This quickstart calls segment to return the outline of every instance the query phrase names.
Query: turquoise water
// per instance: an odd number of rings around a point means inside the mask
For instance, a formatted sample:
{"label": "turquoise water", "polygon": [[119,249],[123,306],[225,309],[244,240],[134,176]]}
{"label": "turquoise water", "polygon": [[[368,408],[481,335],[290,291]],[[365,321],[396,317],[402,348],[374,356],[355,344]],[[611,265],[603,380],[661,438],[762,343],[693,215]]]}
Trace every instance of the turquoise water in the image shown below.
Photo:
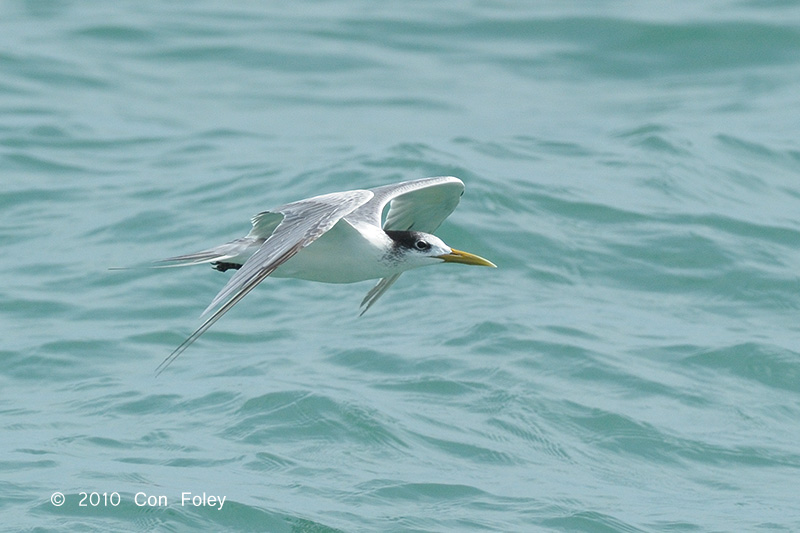
{"label": "turquoise water", "polygon": [[[800,476],[800,2],[720,1],[686,3],[568,2],[87,2],[7,1],[0,6],[0,237],[4,253],[0,291],[0,492],[1,528],[10,531],[625,531],[800,531],[797,481]],[[207,268],[117,271],[107,269],[202,249],[245,234],[252,214],[286,202],[326,192],[443,174],[460,176],[468,186],[460,207],[437,232],[447,243],[494,260],[497,270],[446,265],[409,272],[362,318],[357,306],[372,283],[340,286],[276,279],[264,282],[156,380],[154,367],[199,324],[198,315],[230,276]],[[182,493],[226,498],[203,507],[181,502]],[[64,494],[64,505],[50,503],[55,491]]]}

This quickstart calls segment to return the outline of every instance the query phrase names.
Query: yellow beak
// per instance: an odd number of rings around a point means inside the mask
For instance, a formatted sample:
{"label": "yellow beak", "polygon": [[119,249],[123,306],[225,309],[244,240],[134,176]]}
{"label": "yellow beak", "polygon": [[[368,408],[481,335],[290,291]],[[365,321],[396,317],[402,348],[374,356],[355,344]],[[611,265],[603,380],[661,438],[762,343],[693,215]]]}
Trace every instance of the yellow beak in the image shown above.
{"label": "yellow beak", "polygon": [[436,256],[446,262],[460,263],[481,266],[486,266],[496,268],[496,265],[489,261],[479,256],[466,252],[454,249],[451,249],[451,253],[442,255]]}

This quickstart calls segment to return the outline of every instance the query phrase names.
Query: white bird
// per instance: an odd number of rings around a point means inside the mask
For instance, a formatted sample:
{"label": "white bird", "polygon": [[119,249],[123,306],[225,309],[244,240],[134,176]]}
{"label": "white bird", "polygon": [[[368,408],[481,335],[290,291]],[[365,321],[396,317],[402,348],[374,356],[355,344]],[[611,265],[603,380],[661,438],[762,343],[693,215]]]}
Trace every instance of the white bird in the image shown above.
{"label": "white bird", "polygon": [[[327,194],[286,204],[253,217],[251,230],[247,236],[207,250],[157,261],[157,266],[181,266],[209,263],[218,270],[238,269],[236,273],[215,297],[200,317],[216,309],[205,321],[156,368],[156,375],[160,374],[201,335],[255,287],[268,276],[294,278],[331,283],[348,283],[381,278],[361,302],[362,314],[407,270],[437,263],[448,262],[495,267],[493,263],[481,257],[451,248],[432,234],[456,207],[464,190],[464,183],[456,177],[433,177],[387,185],[367,190],[354,190]],[[381,224],[383,212],[388,203],[389,207],[385,222]]]}

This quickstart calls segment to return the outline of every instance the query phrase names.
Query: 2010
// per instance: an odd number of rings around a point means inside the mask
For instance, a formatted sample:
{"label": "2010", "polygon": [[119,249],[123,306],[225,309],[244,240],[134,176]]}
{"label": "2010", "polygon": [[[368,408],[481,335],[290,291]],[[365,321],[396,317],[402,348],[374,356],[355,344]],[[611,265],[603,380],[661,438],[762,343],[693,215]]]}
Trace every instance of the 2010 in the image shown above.
{"label": "2010", "polygon": [[84,492],[80,492],[81,498],[78,505],[83,507],[90,506],[95,507],[102,506],[106,507],[110,505],[115,507],[119,505],[121,501],[121,498],[118,492],[105,493],[91,492],[90,493]]}

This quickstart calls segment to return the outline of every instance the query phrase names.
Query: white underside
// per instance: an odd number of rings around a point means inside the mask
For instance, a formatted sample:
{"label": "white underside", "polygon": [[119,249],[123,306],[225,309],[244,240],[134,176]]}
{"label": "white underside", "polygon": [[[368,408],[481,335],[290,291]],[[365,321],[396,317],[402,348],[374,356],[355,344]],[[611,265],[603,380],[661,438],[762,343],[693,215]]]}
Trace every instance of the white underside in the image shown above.
{"label": "white underside", "polygon": [[387,258],[386,253],[391,244],[391,240],[381,229],[374,226],[360,225],[356,228],[343,218],[330,230],[276,269],[272,276],[277,277],[292,278],[331,283],[349,283],[392,276],[412,266],[402,265]]}

